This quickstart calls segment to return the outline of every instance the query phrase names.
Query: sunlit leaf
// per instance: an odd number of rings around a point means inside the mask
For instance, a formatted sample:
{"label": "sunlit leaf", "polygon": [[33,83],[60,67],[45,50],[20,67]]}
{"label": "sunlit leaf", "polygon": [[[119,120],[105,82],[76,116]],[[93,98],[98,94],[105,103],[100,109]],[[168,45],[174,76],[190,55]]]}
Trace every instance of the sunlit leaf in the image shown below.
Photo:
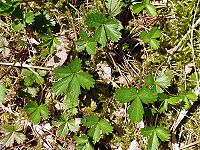
{"label": "sunlit leaf", "polygon": [[4,84],[0,84],[0,103],[1,105],[4,101],[6,97],[6,94],[7,90],[5,85]]}
{"label": "sunlit leaf", "polygon": [[136,98],[129,107],[128,110],[129,117],[131,120],[132,121],[135,123],[136,123],[142,120],[144,112],[143,106],[142,103],[139,98]]}

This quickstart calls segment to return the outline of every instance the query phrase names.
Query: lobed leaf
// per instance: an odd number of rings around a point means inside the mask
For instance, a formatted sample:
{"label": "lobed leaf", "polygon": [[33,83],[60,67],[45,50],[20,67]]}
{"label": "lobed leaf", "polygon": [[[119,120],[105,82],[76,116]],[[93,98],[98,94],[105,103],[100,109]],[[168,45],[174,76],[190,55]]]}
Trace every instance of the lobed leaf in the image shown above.
{"label": "lobed leaf", "polygon": [[109,123],[107,120],[103,119],[101,119],[98,123],[98,124],[100,128],[103,132],[104,133],[107,135],[110,133],[112,133],[113,129],[113,128]]}
{"label": "lobed leaf", "polygon": [[110,16],[113,17],[117,15],[121,12],[121,9],[122,5],[121,4],[121,0],[107,0],[105,3],[107,9]]}
{"label": "lobed leaf", "polygon": [[78,80],[80,85],[85,89],[89,89],[88,90],[92,87],[94,87],[94,79],[91,77],[93,76],[86,72],[79,72],[77,75],[77,80]]}
{"label": "lobed leaf", "polygon": [[161,127],[157,127],[156,129],[156,133],[159,138],[160,139],[164,142],[169,140],[170,139],[170,135],[168,131],[165,130]]}

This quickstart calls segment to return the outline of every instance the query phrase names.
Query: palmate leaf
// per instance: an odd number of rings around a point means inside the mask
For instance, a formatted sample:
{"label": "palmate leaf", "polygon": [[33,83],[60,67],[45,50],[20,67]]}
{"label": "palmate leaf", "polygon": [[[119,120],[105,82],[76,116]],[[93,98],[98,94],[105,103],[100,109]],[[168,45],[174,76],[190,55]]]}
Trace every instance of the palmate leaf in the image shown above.
{"label": "palmate leaf", "polygon": [[76,149],[79,150],[94,150],[94,149],[91,145],[89,141],[87,136],[85,135],[80,137],[76,136],[74,138],[76,142],[76,147],[77,145]]}
{"label": "palmate leaf", "polygon": [[66,114],[62,114],[60,118],[52,122],[54,126],[58,127],[57,132],[56,130],[56,135],[60,138],[64,138],[68,133],[69,131],[76,132],[79,130],[79,125],[76,125],[75,121],[74,119],[68,120],[68,116],[67,118]]}
{"label": "palmate leaf", "polygon": [[156,49],[160,48],[159,47],[159,40],[158,42],[157,38],[160,38],[161,34],[160,30],[158,28],[154,27],[150,30],[150,31],[149,33],[145,31],[143,31],[140,33],[140,37],[144,42],[149,44],[151,48]]}
{"label": "palmate leaf", "polygon": [[24,142],[26,138],[25,135],[17,131],[19,130],[14,126],[8,124],[4,124],[6,125],[2,125],[0,128],[0,131],[4,133],[5,134],[1,137],[0,141],[7,147],[11,147],[14,143],[15,141],[19,144],[23,143]]}
{"label": "palmate leaf", "polygon": [[32,101],[26,105],[24,109],[25,109],[25,110],[28,114],[30,118],[30,121],[34,124],[38,124],[40,122],[41,116],[45,119],[48,118],[49,112],[47,106],[43,104],[39,105],[38,105],[36,101]]}
{"label": "palmate leaf", "polygon": [[92,38],[88,37],[88,35],[84,30],[83,32],[81,29],[80,34],[81,39],[80,39],[75,42],[77,47],[76,48],[77,51],[81,51],[86,50],[88,54],[93,55],[95,55],[96,51],[97,42]]}
{"label": "palmate leaf", "polygon": [[75,58],[68,66],[60,67],[54,70],[54,73],[57,78],[59,78],[59,80],[53,84],[53,91],[58,95],[59,95],[65,94],[65,101],[76,102],[78,101],[78,98],[81,91],[80,88],[81,85],[84,88],[89,90],[90,88],[94,86],[94,80],[91,75],[86,72],[81,71],[81,60],[77,58]]}
{"label": "palmate leaf", "polygon": [[182,100],[183,107],[184,109],[188,109],[191,105],[191,102],[193,102],[197,100],[198,98],[198,97],[194,92],[190,91],[186,92],[184,92],[179,94],[179,96]]}
{"label": "palmate leaf", "polygon": [[157,93],[156,93],[152,90],[148,88],[144,87],[137,93],[136,89],[134,87],[126,88],[122,87],[118,89],[117,89],[114,95],[114,98],[118,101],[123,103],[130,102],[132,99],[133,101],[129,108],[128,109],[129,118],[135,123],[136,123],[142,120],[144,112],[144,110],[142,102],[146,104],[152,103],[156,101],[157,99]]}
{"label": "palmate leaf", "polygon": [[[110,40],[113,42],[117,42],[120,39],[121,35],[120,30],[123,28],[120,21],[116,19],[107,18],[103,15],[101,13],[95,12],[96,13],[91,13],[87,16],[86,20],[86,24],[91,28],[95,28],[97,29],[94,35],[95,40],[103,47],[104,47],[107,41]],[[98,20],[99,19],[101,20]]]}
{"label": "palmate leaf", "polygon": [[164,142],[169,140],[170,139],[170,135],[169,132],[164,129],[165,128],[159,127],[156,128],[152,127],[148,127],[141,129],[141,134],[146,137],[148,137],[148,149],[153,150],[157,150],[159,145],[159,141],[158,138],[162,141]]}
{"label": "palmate leaf", "polygon": [[7,90],[5,85],[4,84],[0,84],[0,104],[3,103],[6,97],[6,94]]}
{"label": "palmate leaf", "polygon": [[88,135],[93,138],[93,140],[94,144],[100,140],[101,133],[102,135],[103,133],[107,135],[110,133],[112,133],[113,129],[113,128],[106,119],[98,119],[100,118],[96,115],[90,115],[92,116],[87,116],[85,117],[86,121],[83,124],[83,126],[91,127],[88,132]]}
{"label": "palmate leaf", "polygon": [[35,82],[38,84],[42,85],[44,82],[44,78],[41,76],[39,75],[41,74],[37,73],[41,71],[36,72],[34,71],[35,70],[31,71],[27,69],[22,69],[22,75],[26,78],[24,79],[24,83],[26,86],[30,86]]}
{"label": "palmate leaf", "polygon": [[107,0],[105,3],[106,7],[108,11],[108,14],[112,17],[116,16],[117,15],[121,12],[121,6],[122,8],[121,1],[122,0]]}
{"label": "palmate leaf", "polygon": [[143,10],[146,9],[146,12],[149,14],[147,15],[154,16],[157,14],[156,11],[156,7],[148,2],[150,1],[148,0],[143,0],[143,2],[134,2],[131,7],[133,12],[137,14]]}

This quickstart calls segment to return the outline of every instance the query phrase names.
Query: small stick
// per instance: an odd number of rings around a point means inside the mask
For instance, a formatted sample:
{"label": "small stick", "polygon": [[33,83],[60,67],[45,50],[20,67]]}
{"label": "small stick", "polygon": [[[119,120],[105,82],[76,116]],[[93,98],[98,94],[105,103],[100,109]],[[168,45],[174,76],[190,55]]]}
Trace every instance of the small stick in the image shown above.
{"label": "small stick", "polygon": [[52,70],[52,68],[38,66],[34,66],[26,64],[22,64],[18,62],[14,63],[6,63],[0,62],[0,65],[11,66],[19,67],[30,68],[38,69],[45,70]]}
{"label": "small stick", "polygon": [[191,143],[180,148],[180,150],[190,147],[196,145],[200,143],[200,140],[197,141],[192,143]]}

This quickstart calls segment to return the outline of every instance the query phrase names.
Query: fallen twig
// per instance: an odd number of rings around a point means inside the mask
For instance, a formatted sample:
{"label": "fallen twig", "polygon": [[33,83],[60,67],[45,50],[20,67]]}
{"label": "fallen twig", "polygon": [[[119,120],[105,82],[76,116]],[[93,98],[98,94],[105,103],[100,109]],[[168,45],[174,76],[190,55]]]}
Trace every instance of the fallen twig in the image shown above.
{"label": "fallen twig", "polygon": [[18,62],[14,63],[6,63],[0,62],[0,65],[11,66],[19,67],[30,68],[38,69],[45,70],[52,70],[52,68],[37,66],[31,66],[33,65],[23,64],[25,63],[22,64]]}

